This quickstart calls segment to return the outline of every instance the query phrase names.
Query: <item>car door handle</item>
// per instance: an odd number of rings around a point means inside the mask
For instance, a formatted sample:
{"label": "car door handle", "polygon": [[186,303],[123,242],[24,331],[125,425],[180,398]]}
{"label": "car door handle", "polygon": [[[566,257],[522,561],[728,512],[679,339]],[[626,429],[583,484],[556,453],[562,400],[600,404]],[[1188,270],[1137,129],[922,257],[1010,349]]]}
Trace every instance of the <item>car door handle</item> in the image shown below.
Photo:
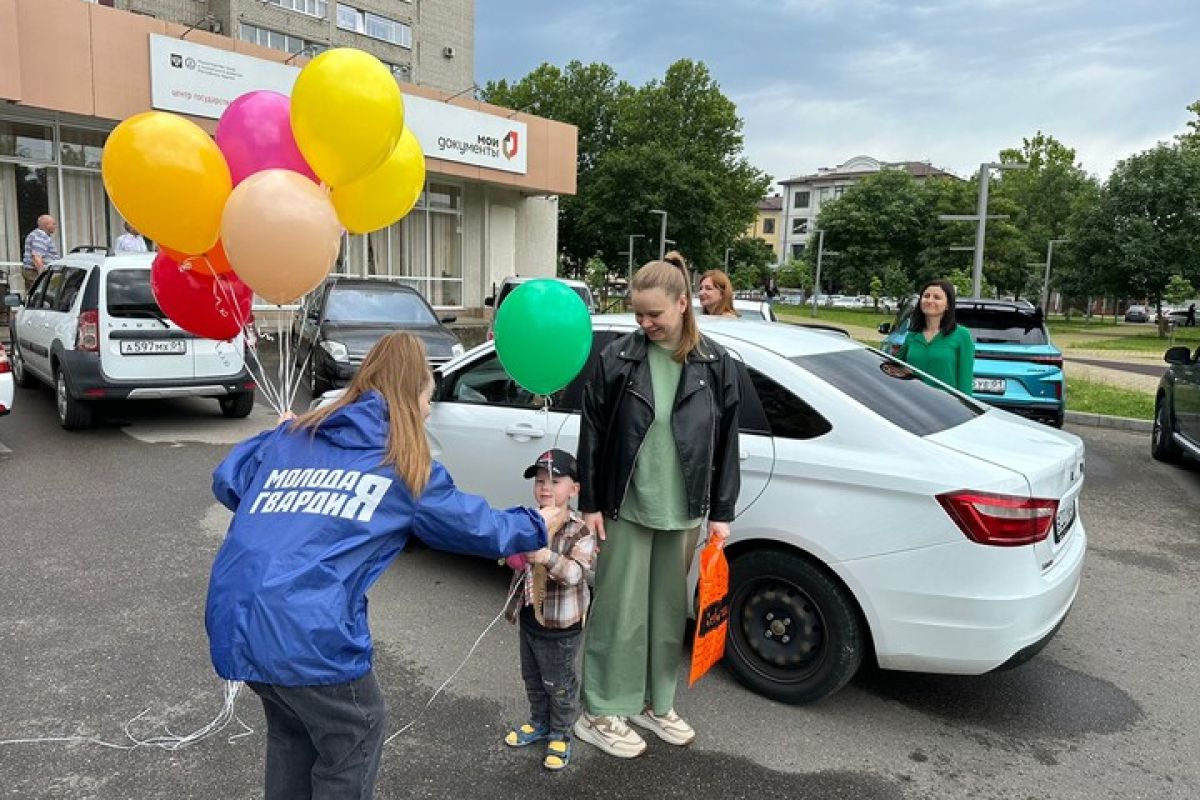
{"label": "car door handle", "polygon": [[505,432],[507,436],[512,437],[535,438],[542,438],[546,435],[544,430],[535,428],[527,424],[515,424],[507,428]]}
{"label": "car door handle", "polygon": [[739,458],[741,461],[745,461],[749,459],[750,455],[749,451],[741,450],[739,453]]}

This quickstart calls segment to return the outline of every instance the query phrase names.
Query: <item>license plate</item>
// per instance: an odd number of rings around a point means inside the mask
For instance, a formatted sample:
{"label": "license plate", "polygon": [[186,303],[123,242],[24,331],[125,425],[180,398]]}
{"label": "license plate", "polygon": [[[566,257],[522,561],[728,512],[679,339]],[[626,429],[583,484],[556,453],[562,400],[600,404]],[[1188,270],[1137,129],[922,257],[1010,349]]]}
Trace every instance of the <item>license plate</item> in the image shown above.
{"label": "license plate", "polygon": [[1054,539],[1055,543],[1061,542],[1062,540],[1070,530],[1076,518],[1077,509],[1075,500],[1073,500],[1058,509],[1055,522],[1055,530]]}
{"label": "license plate", "polygon": [[121,340],[120,345],[120,353],[124,355],[172,355],[185,354],[187,350],[187,342],[183,340]]}
{"label": "license plate", "polygon": [[973,389],[975,393],[998,394],[1002,394],[1006,393],[1007,383],[1006,379],[978,378],[974,378]]}

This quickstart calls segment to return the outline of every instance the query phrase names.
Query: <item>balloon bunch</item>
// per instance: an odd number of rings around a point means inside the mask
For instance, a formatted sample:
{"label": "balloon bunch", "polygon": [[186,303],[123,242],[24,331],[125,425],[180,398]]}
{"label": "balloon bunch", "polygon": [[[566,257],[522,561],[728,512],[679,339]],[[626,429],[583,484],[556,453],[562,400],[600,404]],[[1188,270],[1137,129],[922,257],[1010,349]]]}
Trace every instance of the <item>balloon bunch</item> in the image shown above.
{"label": "balloon bunch", "polygon": [[112,202],[129,223],[162,247],[152,266],[152,291],[163,312],[185,330],[207,338],[230,340],[245,332],[245,343],[259,370],[255,377],[267,400],[281,413],[291,405],[300,373],[281,352],[279,382],[273,384],[263,369],[251,325],[254,294],[271,304],[291,304],[321,284],[337,260],[344,231],[359,235],[392,225],[412,210],[425,184],[425,166],[420,144],[404,124],[404,101],[391,71],[375,57],[358,50],[342,48],[324,52],[301,69],[290,98],[272,91],[252,91],[231,102],[218,122],[215,140],[188,119],[165,112],[149,111],[126,119],[108,137],[102,159],[102,179]]}

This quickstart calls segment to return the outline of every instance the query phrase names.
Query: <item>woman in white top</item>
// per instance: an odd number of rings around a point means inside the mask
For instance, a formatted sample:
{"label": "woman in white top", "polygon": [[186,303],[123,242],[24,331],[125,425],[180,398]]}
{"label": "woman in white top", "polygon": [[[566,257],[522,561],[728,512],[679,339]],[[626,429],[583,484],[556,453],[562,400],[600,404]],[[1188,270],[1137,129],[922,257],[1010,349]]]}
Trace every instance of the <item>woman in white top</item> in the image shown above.
{"label": "woman in white top", "polygon": [[116,253],[141,253],[148,252],[149,249],[145,240],[129,222],[124,222],[124,228],[126,233],[119,236],[116,240],[114,249]]}

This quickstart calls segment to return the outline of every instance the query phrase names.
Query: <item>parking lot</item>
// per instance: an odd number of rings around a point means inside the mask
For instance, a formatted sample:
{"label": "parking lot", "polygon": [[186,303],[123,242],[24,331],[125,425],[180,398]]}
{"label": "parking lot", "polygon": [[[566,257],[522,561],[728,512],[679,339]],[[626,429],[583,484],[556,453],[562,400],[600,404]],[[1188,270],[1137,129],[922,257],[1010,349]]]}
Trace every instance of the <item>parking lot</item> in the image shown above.
{"label": "parking lot", "polygon": [[[722,669],[680,695],[679,709],[700,731],[696,744],[680,752],[653,740],[646,758],[618,763],[582,746],[566,774],[546,775],[537,753],[506,751],[499,737],[525,713],[513,629],[502,621],[423,721],[387,747],[380,778],[379,797],[581,797],[1030,798],[1190,798],[1200,795],[1200,705],[1195,700],[1200,670],[1192,656],[1200,631],[1195,611],[1200,552],[1200,467],[1171,468],[1150,460],[1147,435],[1077,427],[1088,446],[1082,513],[1091,544],[1079,598],[1059,634],[1034,661],[1010,672],[970,678],[865,671],[842,692],[813,707],[777,705],[742,689]],[[229,517],[209,493],[209,472],[232,443],[273,421],[261,406],[246,420],[225,420],[211,400],[116,406],[94,430],[70,434],[59,429],[48,390],[20,393],[16,410],[0,428],[0,739],[85,735],[121,742],[125,722],[147,708],[137,733],[188,732],[208,722],[221,707],[221,685],[209,666],[202,618],[207,572]],[[493,564],[418,550],[401,557],[373,591],[371,612],[377,647],[376,668],[389,700],[393,730],[414,717],[500,608],[508,575]],[[0,745],[0,796],[26,798],[247,798],[259,795],[265,731],[256,699],[243,696],[237,713],[255,732],[231,743],[221,736],[175,753],[146,749],[124,752],[92,745],[55,743]]]}

